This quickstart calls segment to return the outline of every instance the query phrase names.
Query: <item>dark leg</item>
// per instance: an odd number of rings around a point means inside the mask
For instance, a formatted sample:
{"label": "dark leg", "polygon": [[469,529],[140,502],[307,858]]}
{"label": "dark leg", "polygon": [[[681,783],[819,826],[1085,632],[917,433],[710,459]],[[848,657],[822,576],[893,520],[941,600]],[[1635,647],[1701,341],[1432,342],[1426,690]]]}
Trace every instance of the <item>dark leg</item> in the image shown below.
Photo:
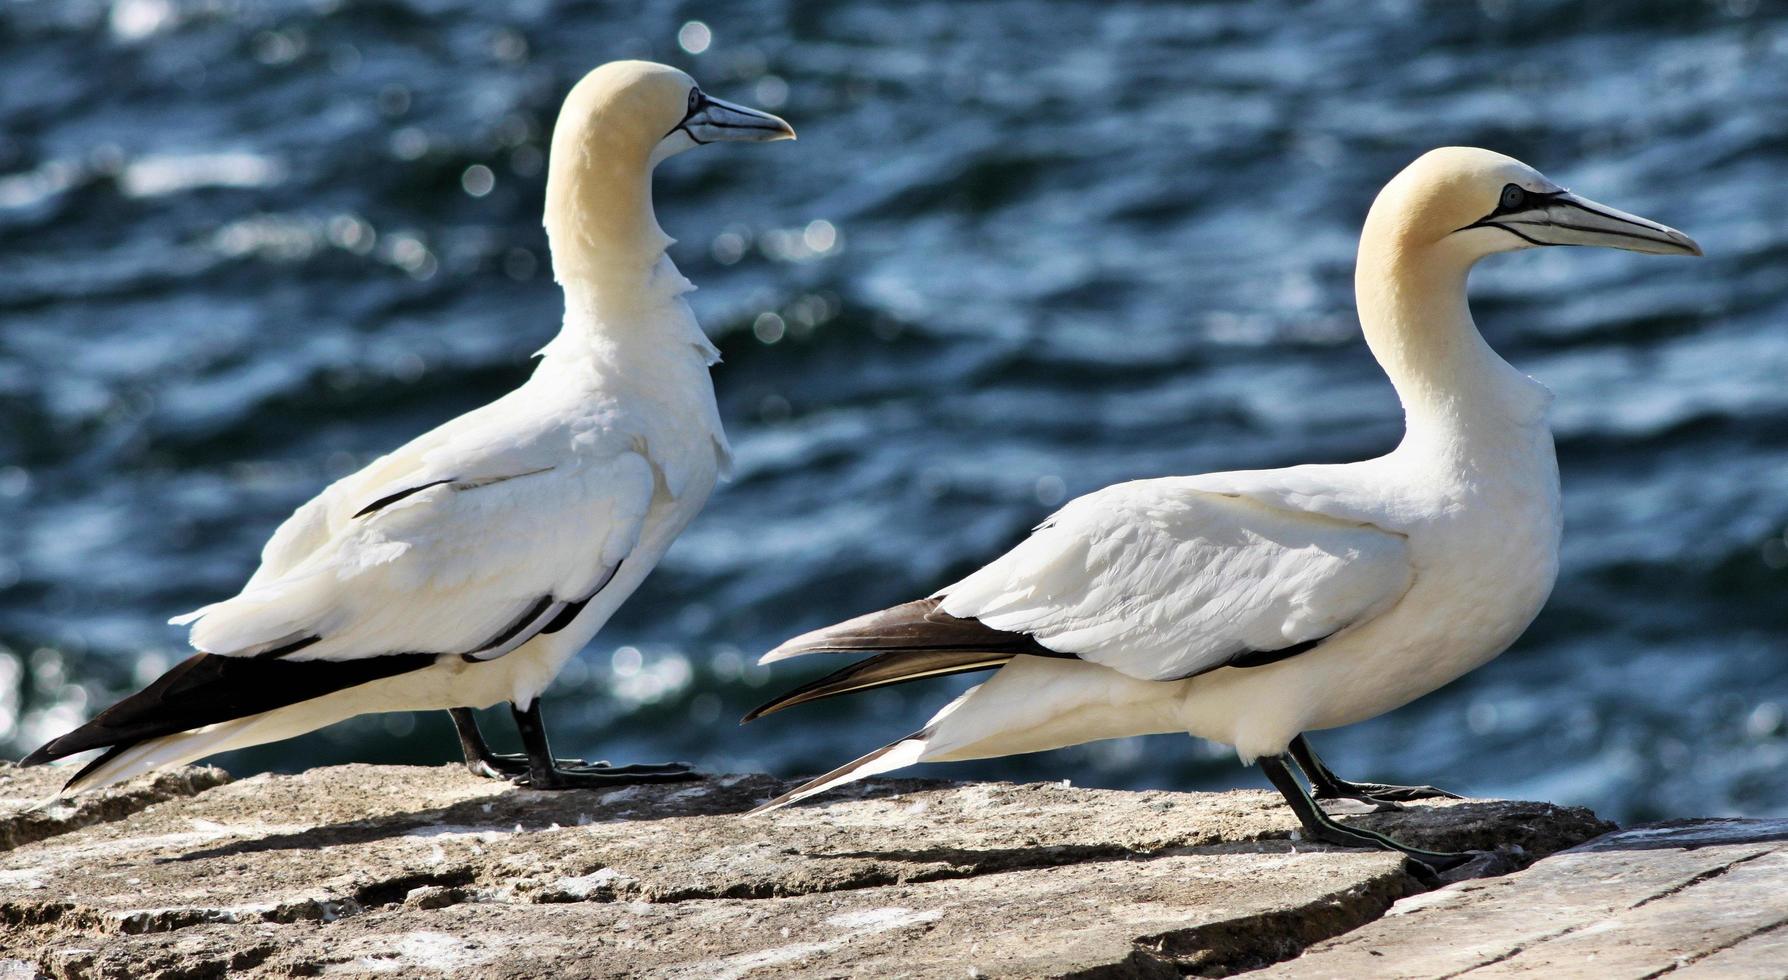
{"label": "dark leg", "polygon": [[540,701],[537,697],[527,709],[511,708],[523,741],[527,767],[525,775],[517,776],[515,781],[535,789],[608,788],[632,784],[688,781],[703,778],[682,764],[611,766],[605,764],[587,765],[571,760],[556,760],[551,753],[541,714]]}
{"label": "dark leg", "polygon": [[508,779],[525,774],[527,770],[525,757],[515,755],[501,755],[493,752],[483,738],[478,728],[472,708],[449,708],[449,713],[455,725],[467,769],[475,775],[496,779]]}
{"label": "dark leg", "polygon": [[[528,755],[516,753],[498,753],[491,750],[478,729],[473,710],[469,708],[453,708],[449,713],[454,722],[468,770],[475,775],[490,778],[511,780],[529,775]],[[612,767],[605,761],[588,762],[578,759],[556,759],[556,767],[570,769],[601,769],[611,772],[622,772],[686,770],[687,766]]]}
{"label": "dark leg", "polygon": [[1305,834],[1312,839],[1341,846],[1372,848],[1398,851],[1434,871],[1442,871],[1458,866],[1473,858],[1474,854],[1430,851],[1405,845],[1371,831],[1342,825],[1326,814],[1285,766],[1285,756],[1259,758],[1257,763],[1284,797],[1302,825]]}
{"label": "dark leg", "polygon": [[1314,798],[1318,800],[1339,799],[1354,799],[1373,804],[1380,810],[1399,809],[1396,803],[1431,798],[1463,799],[1456,794],[1430,786],[1403,786],[1373,783],[1353,783],[1340,778],[1321,761],[1305,736],[1301,734],[1290,743],[1289,752],[1296,763],[1310,781]]}

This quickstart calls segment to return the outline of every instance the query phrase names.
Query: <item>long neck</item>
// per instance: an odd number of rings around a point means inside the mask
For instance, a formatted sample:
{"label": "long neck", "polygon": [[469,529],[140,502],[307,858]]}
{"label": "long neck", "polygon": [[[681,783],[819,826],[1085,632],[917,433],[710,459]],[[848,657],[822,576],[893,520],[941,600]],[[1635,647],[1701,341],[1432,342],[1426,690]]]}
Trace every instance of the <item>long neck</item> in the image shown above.
{"label": "long neck", "polygon": [[676,268],[668,256],[661,254],[652,267],[624,281],[610,277],[562,277],[566,311],[560,332],[542,351],[548,360],[575,370],[576,364],[603,364],[621,370],[638,366],[642,358],[653,361],[687,362],[704,370],[719,357],[681,297],[695,288]]}
{"label": "long neck", "polygon": [[610,145],[584,131],[573,129],[554,139],[547,185],[545,218],[556,279],[562,283],[579,281],[594,289],[626,289],[650,274],[672,240],[659,227],[653,210],[651,180],[653,160],[644,153]]}
{"label": "long neck", "polygon": [[574,369],[576,364],[684,354],[692,344],[706,356],[713,350],[679,297],[694,288],[675,268],[665,251],[674,241],[660,229],[653,210],[651,176],[657,158],[644,152],[629,150],[624,141],[602,139],[610,129],[599,120],[591,125],[562,127],[555,135],[548,181],[545,219],[556,278],[566,293],[566,315],[559,335],[543,351],[549,360]]}
{"label": "long neck", "polygon": [[1402,248],[1393,235],[1375,235],[1369,222],[1356,265],[1356,298],[1365,338],[1396,389],[1406,414],[1407,444],[1471,453],[1473,443],[1498,442],[1543,424],[1550,393],[1501,359],[1484,341],[1471,316],[1465,290],[1471,259],[1436,247]]}

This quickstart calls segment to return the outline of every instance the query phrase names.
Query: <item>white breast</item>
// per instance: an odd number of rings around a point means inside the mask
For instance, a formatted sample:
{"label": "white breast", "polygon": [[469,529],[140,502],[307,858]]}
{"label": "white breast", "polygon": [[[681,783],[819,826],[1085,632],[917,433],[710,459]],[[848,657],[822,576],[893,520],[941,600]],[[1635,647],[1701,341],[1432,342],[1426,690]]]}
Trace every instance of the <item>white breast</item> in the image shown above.
{"label": "white breast", "polygon": [[1406,536],[1415,580],[1397,605],[1359,628],[1340,633],[1317,649],[1270,666],[1219,671],[1187,682],[1181,715],[1191,733],[1234,744],[1245,760],[1278,751],[1299,732],[1349,725],[1407,704],[1493,659],[1518,638],[1544,605],[1556,579],[1562,522],[1557,471],[1551,436],[1542,421],[1480,468],[1437,470],[1431,460],[1414,467],[1397,453],[1365,464],[1359,500],[1382,502],[1384,520]]}

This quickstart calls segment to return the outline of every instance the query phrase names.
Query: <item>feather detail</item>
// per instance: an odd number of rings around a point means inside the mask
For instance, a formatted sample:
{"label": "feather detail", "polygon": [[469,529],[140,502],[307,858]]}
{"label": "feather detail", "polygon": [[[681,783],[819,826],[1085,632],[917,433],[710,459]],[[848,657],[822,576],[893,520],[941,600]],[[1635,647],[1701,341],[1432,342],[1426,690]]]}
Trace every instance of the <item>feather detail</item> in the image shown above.
{"label": "feather detail", "polygon": [[885,653],[858,662],[794,689],[752,710],[741,721],[741,725],[795,705],[875,688],[925,679],[996,668],[1010,662],[1016,654],[984,651],[920,650]]}
{"label": "feather detail", "polygon": [[920,732],[883,747],[801,785],[747,812],[745,816],[754,816],[774,810],[841,785],[874,775],[906,767],[919,761],[926,748],[927,732]]}
{"label": "feather detail", "polygon": [[330,694],[360,684],[431,666],[438,659],[433,654],[400,654],[344,661],[297,660],[233,657],[199,653],[178,664],[141,691],[118,702],[81,727],[44,744],[20,762],[27,767],[95,748],[112,747],[115,751],[138,742],[256,714]]}
{"label": "feather detail", "polygon": [[969,650],[1045,656],[1073,656],[1047,649],[1027,634],[994,629],[973,618],[954,616],[940,610],[942,597],[932,597],[891,607],[795,637],[759,658],[762,665],[812,653],[829,653]]}

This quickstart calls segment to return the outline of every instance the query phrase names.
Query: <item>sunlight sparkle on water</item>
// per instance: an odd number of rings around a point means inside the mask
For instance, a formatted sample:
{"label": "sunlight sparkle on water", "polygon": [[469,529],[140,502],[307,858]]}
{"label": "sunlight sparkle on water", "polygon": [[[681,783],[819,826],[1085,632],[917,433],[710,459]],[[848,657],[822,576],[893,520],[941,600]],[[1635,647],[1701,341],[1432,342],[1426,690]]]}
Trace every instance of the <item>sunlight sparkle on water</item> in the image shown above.
{"label": "sunlight sparkle on water", "polygon": [[461,176],[461,186],[465,193],[474,198],[481,198],[487,195],[493,190],[495,183],[494,173],[489,167],[482,164],[473,164],[465,169]]}
{"label": "sunlight sparkle on water", "polygon": [[683,25],[677,35],[679,46],[688,53],[698,55],[708,50],[712,42],[712,32],[704,22],[691,20]]}

